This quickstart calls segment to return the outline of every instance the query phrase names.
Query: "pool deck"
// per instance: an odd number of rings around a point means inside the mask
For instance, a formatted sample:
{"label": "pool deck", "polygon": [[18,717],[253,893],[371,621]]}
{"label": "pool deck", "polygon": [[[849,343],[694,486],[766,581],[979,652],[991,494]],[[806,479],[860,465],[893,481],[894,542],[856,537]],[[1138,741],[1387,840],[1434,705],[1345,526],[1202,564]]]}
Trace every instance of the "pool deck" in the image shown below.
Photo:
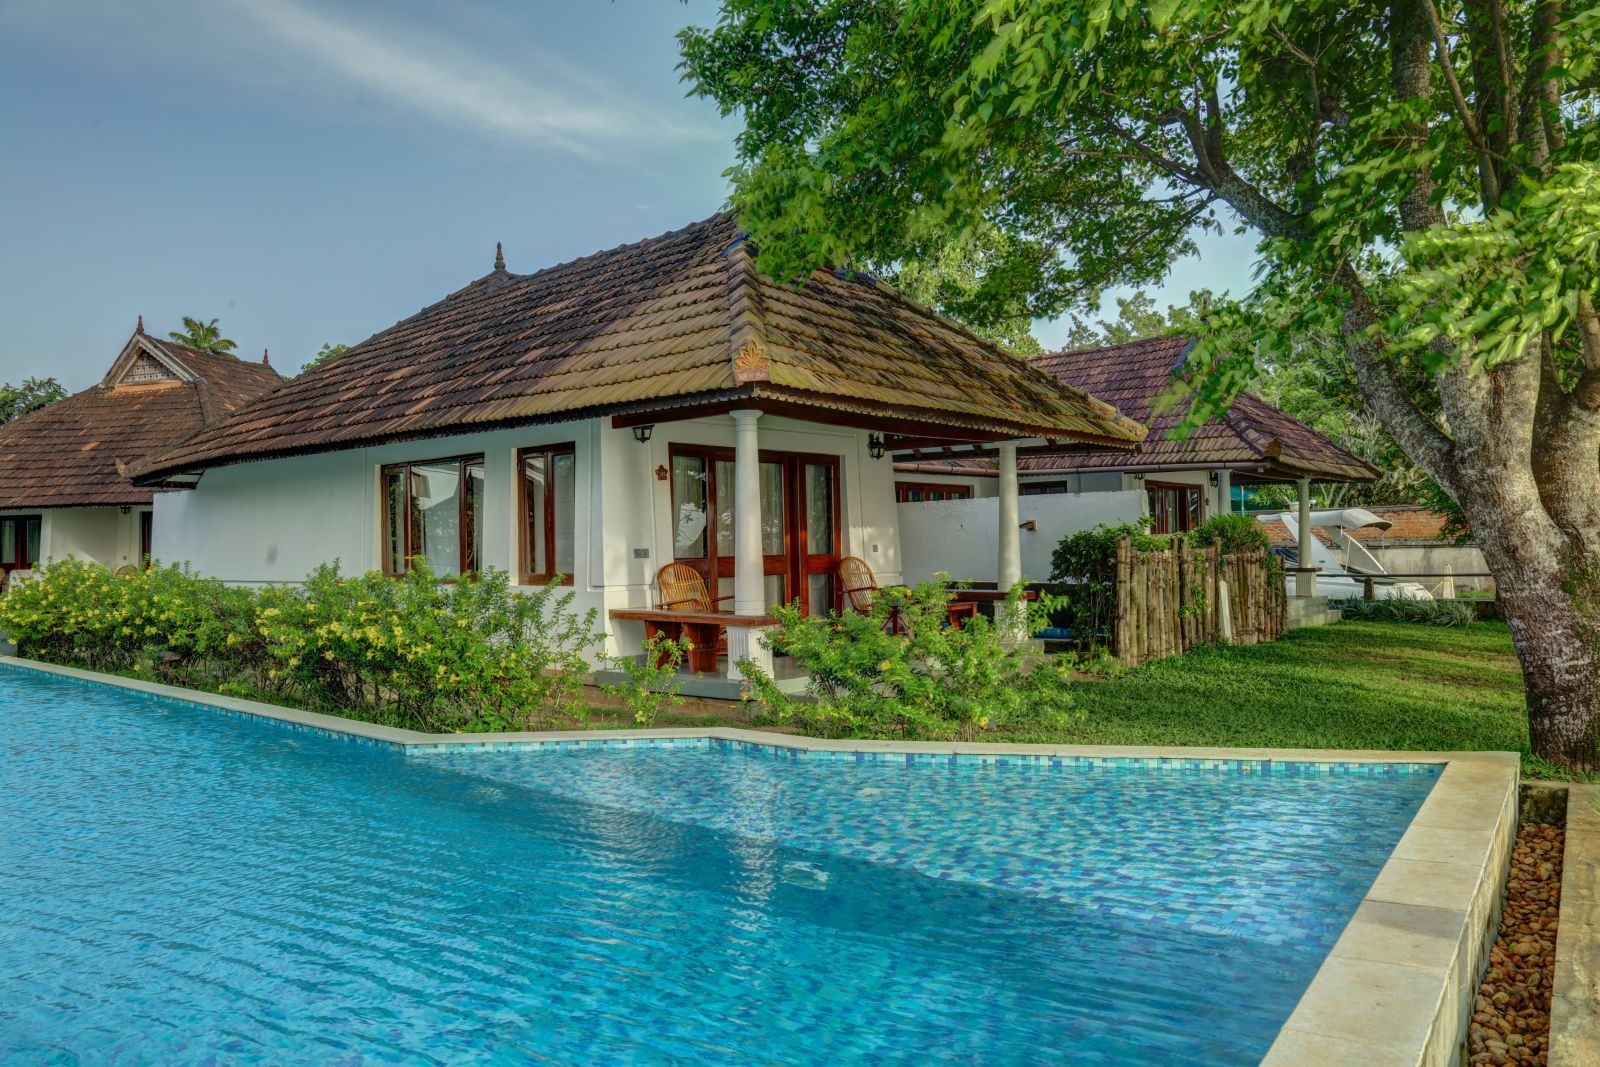
{"label": "pool deck", "polygon": [[713,738],[808,752],[913,753],[999,757],[1075,757],[1361,763],[1443,763],[1445,769],[1263,1060],[1265,1067],[1299,1067],[1311,1063],[1360,1063],[1369,1067],[1440,1067],[1461,1062],[1474,995],[1497,924],[1517,821],[1519,756],[1508,752],[1408,752],[1315,750],[828,740],[734,728],[570,731],[487,734],[429,734],[5,656],[0,663],[111,685],[399,750],[482,749],[647,738]]}

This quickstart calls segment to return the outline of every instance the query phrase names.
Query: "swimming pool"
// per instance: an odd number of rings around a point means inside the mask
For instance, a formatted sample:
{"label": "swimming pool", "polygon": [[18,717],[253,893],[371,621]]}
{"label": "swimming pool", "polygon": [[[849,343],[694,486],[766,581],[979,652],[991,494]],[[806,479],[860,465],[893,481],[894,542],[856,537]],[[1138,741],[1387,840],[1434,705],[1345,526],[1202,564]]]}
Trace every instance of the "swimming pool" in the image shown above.
{"label": "swimming pool", "polygon": [[1439,774],[1436,764],[1325,767],[1220,762],[1153,770],[1133,761],[776,758],[784,750],[700,740],[645,747],[573,746],[556,751],[400,752],[341,741],[188,704],[0,668],[0,1061],[10,1063],[849,1063],[1254,1063],[1262,1056]]}

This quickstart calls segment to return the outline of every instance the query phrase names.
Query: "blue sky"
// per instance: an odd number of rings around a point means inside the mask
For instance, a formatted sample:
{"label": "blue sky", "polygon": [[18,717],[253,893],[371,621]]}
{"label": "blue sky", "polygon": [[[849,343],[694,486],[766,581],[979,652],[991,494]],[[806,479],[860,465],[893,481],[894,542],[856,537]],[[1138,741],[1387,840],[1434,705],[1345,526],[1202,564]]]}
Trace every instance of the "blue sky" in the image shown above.
{"label": "blue sky", "polygon": [[[710,0],[522,0],[517,3],[285,0],[0,0],[0,381],[50,373],[74,390],[93,383],[111,362],[140,314],[162,336],[185,314],[216,318],[249,358],[270,347],[274,365],[289,373],[327,341],[357,342],[488,271],[497,239],[504,242],[509,269],[523,272],[664,231],[709,215],[723,203],[737,120],[721,120],[709,102],[687,99],[675,69],[677,28],[715,20]],[[1242,290],[1248,281],[1249,241],[1208,238],[1203,260],[1180,263],[1160,295],[1178,302],[1193,287]],[[1040,324],[1041,341],[1060,340],[1061,326]]]}

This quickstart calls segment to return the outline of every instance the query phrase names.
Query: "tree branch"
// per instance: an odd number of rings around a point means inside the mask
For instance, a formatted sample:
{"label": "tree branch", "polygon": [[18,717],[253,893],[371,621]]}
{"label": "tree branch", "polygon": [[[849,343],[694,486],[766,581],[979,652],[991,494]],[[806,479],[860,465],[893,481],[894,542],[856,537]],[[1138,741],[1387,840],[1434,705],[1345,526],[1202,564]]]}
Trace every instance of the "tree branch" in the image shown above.
{"label": "tree branch", "polygon": [[1480,182],[1483,187],[1483,198],[1486,205],[1497,203],[1499,199],[1499,184],[1494,162],[1496,154],[1487,143],[1467,102],[1450,56],[1448,41],[1434,0],[1422,0],[1434,41],[1436,54],[1447,84],[1470,141],[1478,151],[1480,162]]}

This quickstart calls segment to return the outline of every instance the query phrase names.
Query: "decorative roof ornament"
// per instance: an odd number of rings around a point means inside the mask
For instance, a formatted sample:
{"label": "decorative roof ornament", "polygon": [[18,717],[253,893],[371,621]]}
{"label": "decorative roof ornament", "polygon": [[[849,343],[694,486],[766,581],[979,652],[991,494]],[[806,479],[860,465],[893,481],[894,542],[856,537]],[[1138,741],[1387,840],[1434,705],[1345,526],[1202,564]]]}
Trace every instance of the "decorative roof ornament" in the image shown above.
{"label": "decorative roof ornament", "polygon": [[143,335],[144,331],[142,316],[142,313],[138,317],[136,325],[136,335]]}
{"label": "decorative roof ornament", "polygon": [[502,244],[497,241],[496,246],[496,254],[494,264],[495,270],[505,270],[506,266],[503,254]]}
{"label": "decorative roof ornament", "polygon": [[763,345],[754,338],[749,338],[734,357],[733,365],[734,379],[739,383],[770,381],[770,365],[767,353]]}
{"label": "decorative roof ornament", "polygon": [[270,365],[269,353],[268,349],[264,346],[262,359],[261,361],[263,365]]}

